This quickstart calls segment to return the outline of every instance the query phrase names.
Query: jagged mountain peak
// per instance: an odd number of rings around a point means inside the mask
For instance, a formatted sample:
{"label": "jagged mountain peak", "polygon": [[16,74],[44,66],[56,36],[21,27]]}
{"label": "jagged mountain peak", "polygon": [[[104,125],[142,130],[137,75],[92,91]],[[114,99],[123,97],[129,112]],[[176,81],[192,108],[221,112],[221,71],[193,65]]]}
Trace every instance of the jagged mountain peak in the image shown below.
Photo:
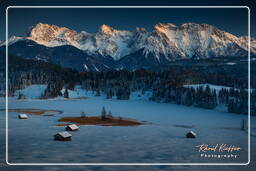
{"label": "jagged mountain peak", "polygon": [[171,23],[159,23],[155,25],[154,28],[157,29],[161,28],[162,29],[170,29],[177,28],[177,26],[175,24]]}
{"label": "jagged mountain peak", "polygon": [[135,30],[135,32],[146,33],[147,31],[145,28],[141,27],[136,27]]}
{"label": "jagged mountain peak", "polygon": [[159,23],[154,26],[154,32],[159,33],[164,33],[174,31],[182,31],[189,32],[206,31],[216,31],[223,32],[223,33],[225,32],[218,29],[211,25],[207,24],[188,23],[180,24],[182,25],[178,26],[172,23]]}
{"label": "jagged mountain peak", "polygon": [[100,32],[104,34],[111,34],[116,31],[115,29],[110,26],[109,26],[105,24],[104,24],[100,27],[99,32]]}
{"label": "jagged mountain peak", "polygon": [[[15,35],[11,36],[8,40],[8,44],[10,45],[17,42],[21,40],[24,40],[26,38],[19,36],[13,36]],[[1,41],[0,43],[0,47],[3,46],[7,45],[6,44],[6,41]]]}
{"label": "jagged mountain peak", "polygon": [[215,27],[209,24],[205,24],[205,23],[202,24],[190,22],[188,23],[184,23],[179,26],[180,29],[203,29],[201,28],[206,29],[210,29],[215,28]]}
{"label": "jagged mountain peak", "polygon": [[190,31],[209,31],[214,32],[225,33],[225,31],[221,30],[216,27],[213,26],[213,25],[202,23],[203,24],[195,23],[189,22],[191,23],[185,23],[181,24],[178,28],[179,30]]}
{"label": "jagged mountain peak", "polygon": [[200,27],[200,24],[190,22],[188,23],[184,23],[180,25],[180,28],[184,29],[187,28],[193,28]]}
{"label": "jagged mountain peak", "polygon": [[67,45],[74,45],[74,41],[76,41],[82,37],[80,36],[84,34],[85,33],[80,33],[80,34],[75,31],[65,27],[60,27],[56,25],[45,24],[43,23],[38,23],[31,29],[30,36],[29,35],[28,39],[35,41],[40,44],[52,47],[56,46]]}
{"label": "jagged mountain peak", "polygon": [[61,27],[53,24],[49,24],[40,22],[36,24],[32,27],[36,29],[42,28],[43,29],[49,28],[47,29],[55,29],[55,30],[64,28],[67,29],[66,27]]}
{"label": "jagged mountain peak", "polygon": [[174,24],[170,23],[159,23],[155,25],[154,28],[153,32],[158,33],[166,32],[167,31],[176,30],[177,28],[178,27]]}
{"label": "jagged mountain peak", "polygon": [[42,34],[50,34],[59,32],[61,30],[70,30],[65,27],[60,27],[56,25],[45,24],[40,22],[41,23],[36,24],[32,29],[31,32],[31,36],[33,36],[33,34],[41,33]]}
{"label": "jagged mountain peak", "polygon": [[[227,32],[221,30],[209,24],[185,23],[178,26],[172,23],[159,23],[155,25],[152,32],[148,31],[144,28],[137,28],[131,31],[127,30],[119,30],[115,29],[110,26],[103,24],[96,33],[78,32],[68,28],[44,23],[37,23],[31,30],[29,36],[11,38],[9,42],[14,42],[25,39],[32,40],[39,44],[50,47],[66,45],[71,45],[92,55],[97,56],[99,55],[112,57],[115,61],[127,55],[134,53],[140,49],[143,49],[144,54],[150,54],[159,58],[165,58],[170,61],[177,58],[189,58],[195,56],[206,58],[220,56],[236,56],[241,55],[241,49],[246,50],[248,49],[246,38],[239,38]],[[256,42],[251,39],[252,53],[256,53]]]}

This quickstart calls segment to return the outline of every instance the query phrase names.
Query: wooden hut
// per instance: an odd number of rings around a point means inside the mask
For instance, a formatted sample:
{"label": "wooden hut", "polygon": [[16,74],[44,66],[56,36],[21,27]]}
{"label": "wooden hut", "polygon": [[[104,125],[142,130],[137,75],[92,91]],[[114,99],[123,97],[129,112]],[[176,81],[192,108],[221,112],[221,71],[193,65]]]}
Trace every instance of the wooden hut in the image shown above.
{"label": "wooden hut", "polygon": [[186,135],[187,138],[196,138],[196,133],[192,131],[189,131]]}
{"label": "wooden hut", "polygon": [[19,119],[28,119],[28,116],[25,114],[20,114],[18,115]]}
{"label": "wooden hut", "polygon": [[80,128],[75,124],[71,124],[71,125],[66,126],[65,130],[66,128],[66,131],[76,131]]}
{"label": "wooden hut", "polygon": [[63,141],[71,141],[71,139],[72,135],[65,131],[61,132],[60,132],[54,135],[54,140]]}

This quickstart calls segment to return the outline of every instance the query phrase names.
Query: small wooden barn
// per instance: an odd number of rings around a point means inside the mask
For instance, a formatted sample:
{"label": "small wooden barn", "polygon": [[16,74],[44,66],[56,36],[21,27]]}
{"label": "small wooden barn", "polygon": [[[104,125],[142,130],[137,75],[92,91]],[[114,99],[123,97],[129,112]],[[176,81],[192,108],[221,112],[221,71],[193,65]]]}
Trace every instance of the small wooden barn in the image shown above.
{"label": "small wooden barn", "polygon": [[196,133],[192,131],[189,131],[186,135],[187,138],[196,138]]}
{"label": "small wooden barn", "polygon": [[60,132],[54,135],[54,140],[61,141],[71,141],[71,139],[72,135],[65,131],[61,132]]}
{"label": "small wooden barn", "polygon": [[28,119],[28,116],[25,114],[20,114],[18,115],[19,119]]}
{"label": "small wooden barn", "polygon": [[75,124],[71,124],[71,125],[66,126],[65,130],[66,128],[66,131],[76,131],[80,128]]}

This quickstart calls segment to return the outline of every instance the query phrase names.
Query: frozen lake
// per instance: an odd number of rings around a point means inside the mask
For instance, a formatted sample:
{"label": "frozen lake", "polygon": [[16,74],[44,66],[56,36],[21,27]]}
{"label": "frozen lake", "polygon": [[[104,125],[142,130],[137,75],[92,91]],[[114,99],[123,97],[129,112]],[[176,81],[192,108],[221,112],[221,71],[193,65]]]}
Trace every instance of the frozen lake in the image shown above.
{"label": "frozen lake", "polygon": [[[211,162],[247,163],[247,159],[248,137],[247,132],[240,130],[241,120],[247,118],[247,116],[228,113],[220,109],[213,110],[209,110],[172,104],[158,103],[149,101],[142,99],[124,100],[106,99],[103,97],[92,97],[80,100],[65,100],[61,99],[49,100],[26,100],[22,101],[10,100],[9,105],[9,109],[22,108],[49,109],[62,110],[64,113],[53,116],[43,116],[29,115],[29,119],[25,120],[18,119],[18,113],[12,112],[9,113],[8,143],[9,147],[9,156],[8,161],[11,163],[143,163],[184,163],[191,162],[195,163],[202,162],[204,163]],[[66,142],[53,141],[53,135],[58,132],[64,130],[64,127],[59,127],[55,126],[59,117],[72,116],[79,116],[83,110],[89,116],[99,115],[103,106],[112,112],[113,116],[118,116],[135,119],[139,121],[145,121],[153,123],[140,126],[107,126],[81,126],[79,131],[75,132],[71,132],[72,136],[72,141]],[[236,158],[209,158],[201,157],[196,146],[202,144],[207,144],[211,145],[222,144],[234,145],[240,147],[240,151],[231,153],[239,156]],[[197,138],[193,139],[189,139],[185,138],[185,134],[191,130],[197,133]],[[252,116],[252,129],[255,133],[255,118]],[[1,111],[0,116],[1,121],[5,120],[5,112]],[[192,128],[185,128],[176,125],[194,126]],[[0,108],[3,109],[5,104],[3,100],[0,104]],[[230,154],[225,151],[217,154]],[[1,130],[4,130],[4,125],[1,125]],[[213,151],[206,154],[215,154]]]}

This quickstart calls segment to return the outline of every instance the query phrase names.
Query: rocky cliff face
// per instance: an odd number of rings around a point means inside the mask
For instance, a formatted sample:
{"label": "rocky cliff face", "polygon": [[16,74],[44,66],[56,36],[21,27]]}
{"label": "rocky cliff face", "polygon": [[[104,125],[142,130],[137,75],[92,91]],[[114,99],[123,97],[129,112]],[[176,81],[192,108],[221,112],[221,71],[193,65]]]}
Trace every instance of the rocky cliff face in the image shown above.
{"label": "rocky cliff face", "polygon": [[[9,45],[15,46],[21,41],[32,41],[47,48],[51,48],[63,46],[72,46],[85,53],[88,59],[89,55],[92,62],[94,57],[98,63],[102,63],[100,68],[111,68],[121,68],[127,65],[131,65],[129,61],[135,62],[136,64],[141,63],[140,66],[144,66],[148,63],[155,65],[166,63],[178,59],[187,59],[194,58],[198,59],[216,57],[236,57],[247,56],[248,46],[248,37],[238,37],[207,24],[186,23],[179,26],[171,23],[160,23],[155,25],[153,31],[149,32],[143,28],[137,28],[131,31],[123,30],[118,30],[106,25],[102,25],[96,33],[88,33],[84,31],[78,32],[65,27],[61,27],[54,25],[39,23],[33,27],[32,27],[27,37],[11,37],[9,40]],[[87,63],[82,60],[74,61],[78,58],[72,60],[72,54],[69,54],[69,62],[74,63],[78,63],[85,68],[93,68],[96,70],[99,68],[93,63]],[[42,51],[32,54],[21,53],[16,50],[15,55],[24,56],[28,55],[32,57],[43,60],[40,58]],[[251,53],[256,55],[256,41],[252,37],[251,42]],[[32,48],[31,43],[27,43],[24,48]],[[51,59],[51,55],[46,57],[44,54],[44,59]],[[124,61],[129,63],[124,65],[120,61]],[[4,41],[0,45],[1,46],[5,45]],[[74,51],[74,56],[76,56]],[[137,61],[142,59],[142,61]]]}
{"label": "rocky cliff face", "polygon": [[[240,55],[239,53],[240,49],[247,50],[247,37],[237,37],[229,33],[225,32],[207,24],[186,23],[179,26],[169,23],[164,23],[156,24],[152,32],[148,32],[143,28],[138,28],[132,31],[118,30],[106,25],[102,25],[96,33],[88,33],[84,31],[79,33],[73,30],[63,27],[52,25],[39,23],[32,28],[28,37],[14,37],[10,39],[10,44],[23,39],[29,39],[46,46],[51,47],[66,45],[71,45],[77,48],[88,52],[92,54],[100,54],[104,56],[111,56],[116,60],[117,60],[140,49],[144,48],[146,53],[153,53],[156,57],[162,54],[168,58],[168,56],[190,57],[195,56],[203,57],[226,56],[233,56]],[[255,44],[255,39],[252,39],[251,43],[252,49],[251,48],[252,53],[256,53]]]}

